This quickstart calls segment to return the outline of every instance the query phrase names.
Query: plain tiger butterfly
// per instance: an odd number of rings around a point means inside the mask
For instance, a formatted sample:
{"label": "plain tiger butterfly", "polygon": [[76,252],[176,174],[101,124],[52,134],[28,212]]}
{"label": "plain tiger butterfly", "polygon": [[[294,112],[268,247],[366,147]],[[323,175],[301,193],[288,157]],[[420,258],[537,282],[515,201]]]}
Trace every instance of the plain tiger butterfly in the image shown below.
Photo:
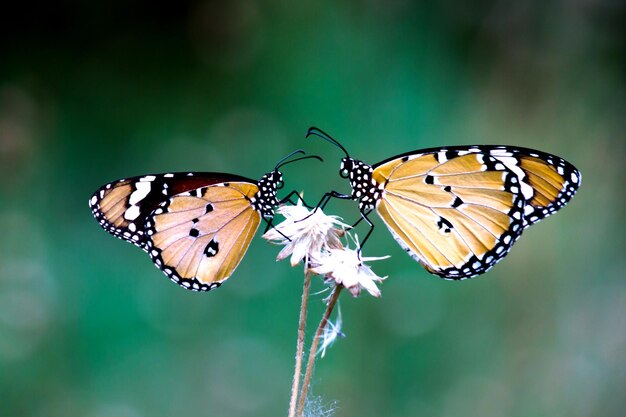
{"label": "plain tiger butterfly", "polygon": [[350,194],[342,194],[335,191],[325,194],[319,205],[323,207],[331,197],[358,201],[361,218],[368,222],[370,229],[364,241],[368,238],[374,227],[367,216],[373,209],[377,212],[395,239],[409,255],[420,263],[430,272],[443,278],[457,280],[469,278],[486,272],[506,255],[525,228],[554,213],[567,204],[581,184],[581,174],[573,165],[559,157],[531,149],[511,146],[476,145],[424,149],[401,154],[372,165],[350,157],[343,146],[324,132],[314,127],[309,129],[307,136],[316,135],[336,145],[345,153],[340,166],[340,176],[349,180],[352,189]]}
{"label": "plain tiger butterfly", "polygon": [[267,222],[267,228],[271,227],[275,207],[287,201],[294,195],[300,198],[295,190],[281,200],[277,200],[277,191],[283,187],[283,177],[279,169],[283,165],[303,159],[314,158],[321,160],[318,156],[306,156],[288,160],[291,156],[304,151],[298,150],[283,158],[272,171],[265,174],[257,181],[232,174],[191,172],[147,175],[118,180],[103,186],[97,190],[89,200],[89,205],[95,218],[106,231],[141,248],[148,253],[154,264],[174,282],[187,289],[195,291],[209,291],[218,287],[231,276],[246,252],[262,218]]}

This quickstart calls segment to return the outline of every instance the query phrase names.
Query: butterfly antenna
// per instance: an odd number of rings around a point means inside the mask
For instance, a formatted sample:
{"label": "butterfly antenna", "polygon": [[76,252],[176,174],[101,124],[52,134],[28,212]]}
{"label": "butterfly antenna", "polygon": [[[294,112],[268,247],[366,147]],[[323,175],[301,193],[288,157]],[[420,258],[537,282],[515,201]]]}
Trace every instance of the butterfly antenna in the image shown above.
{"label": "butterfly antenna", "polygon": [[292,152],[286,156],[279,160],[275,167],[275,171],[276,170],[281,166],[285,164],[282,163],[284,162],[289,158],[296,154],[305,154],[304,150],[300,149],[299,149]]}
{"label": "butterfly antenna", "polygon": [[312,135],[317,136],[333,144],[338,147],[345,153],[346,157],[349,157],[349,155],[345,148],[337,141],[334,139],[329,135],[320,129],[315,127],[310,127],[306,135],[306,139],[307,138]]}
{"label": "butterfly antenna", "polygon": [[323,162],[323,159],[320,157],[316,155],[307,155],[309,156],[305,156],[301,157],[278,164],[275,168],[275,170],[277,170],[281,167],[290,163],[292,163],[298,161],[307,159],[311,159],[313,158]]}

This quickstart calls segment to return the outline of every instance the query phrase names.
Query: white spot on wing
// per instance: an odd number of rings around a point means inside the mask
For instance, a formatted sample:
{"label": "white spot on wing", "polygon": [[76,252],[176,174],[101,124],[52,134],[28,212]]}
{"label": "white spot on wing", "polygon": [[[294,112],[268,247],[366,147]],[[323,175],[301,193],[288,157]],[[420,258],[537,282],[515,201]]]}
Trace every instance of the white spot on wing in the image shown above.
{"label": "white spot on wing", "polygon": [[532,199],[534,192],[533,188],[528,184],[522,181],[520,183],[522,193],[526,201]]}
{"label": "white spot on wing", "polygon": [[139,182],[135,184],[136,190],[131,195],[129,199],[129,204],[134,205],[145,198],[148,194],[150,192],[151,186],[150,182]]}
{"label": "white spot on wing", "polygon": [[[520,181],[521,189],[523,195],[526,200],[532,199],[534,192],[531,186],[523,181],[522,180],[526,176],[523,170],[517,164],[517,159],[513,157],[509,156],[498,156],[494,155],[495,158],[501,162],[510,170],[517,176]],[[492,151],[492,155],[497,152],[500,152],[500,150]]]}
{"label": "white spot on wing", "polygon": [[134,220],[139,216],[140,212],[139,207],[134,205],[133,205],[126,210],[124,214],[124,218],[128,220]]}
{"label": "white spot on wing", "polygon": [[[511,156],[498,156],[494,155],[495,158],[504,164],[507,168],[515,173],[520,179],[525,177],[525,173],[524,172],[517,164],[517,159]],[[491,153],[495,152],[497,151],[491,151],[493,152]]]}

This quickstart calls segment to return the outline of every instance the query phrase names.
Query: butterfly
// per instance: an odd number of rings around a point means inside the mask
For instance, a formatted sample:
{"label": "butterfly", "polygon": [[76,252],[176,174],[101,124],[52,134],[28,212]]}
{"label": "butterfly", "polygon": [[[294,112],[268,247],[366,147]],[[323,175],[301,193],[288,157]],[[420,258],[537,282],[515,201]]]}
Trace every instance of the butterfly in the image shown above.
{"label": "butterfly", "polygon": [[366,216],[375,209],[394,238],[408,254],[432,273],[446,279],[461,280],[485,273],[506,255],[525,229],[557,211],[567,204],[581,185],[581,174],[573,165],[559,157],[535,150],[511,146],[478,145],[431,148],[404,153],[371,165],[351,157],[341,144],[322,131],[314,127],[309,129],[307,136],[317,136],[339,147],[345,154],[340,166],[340,176],[349,180],[352,189],[350,194],[343,194],[333,191],[326,193],[318,205],[323,207],[331,197],[358,201],[362,218],[371,226],[363,244],[375,227]]}
{"label": "butterfly", "polygon": [[230,277],[243,258],[262,219],[267,222],[267,229],[271,227],[275,207],[289,201],[294,194],[301,199],[297,192],[293,191],[281,200],[277,200],[277,193],[284,185],[280,167],[299,160],[313,158],[321,160],[319,156],[306,156],[288,160],[293,155],[305,152],[298,150],[286,156],[276,166],[257,181],[232,174],[194,172],[147,175],[121,179],[105,185],[98,189],[89,200],[89,205],[95,218],[103,229],[116,237],[134,244],[148,253],[154,264],[174,282],[187,289],[195,291],[209,291],[218,287]]}

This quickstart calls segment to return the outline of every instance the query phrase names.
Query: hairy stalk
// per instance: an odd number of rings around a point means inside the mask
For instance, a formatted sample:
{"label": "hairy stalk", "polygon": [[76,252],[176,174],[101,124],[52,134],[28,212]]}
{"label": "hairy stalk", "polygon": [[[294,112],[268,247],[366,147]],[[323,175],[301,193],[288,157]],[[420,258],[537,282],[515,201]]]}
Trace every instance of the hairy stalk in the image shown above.
{"label": "hairy stalk", "polygon": [[291,395],[288,417],[295,417],[298,392],[301,375],[302,363],[304,347],[307,310],[310,284],[310,277],[311,273],[307,271],[305,274],[299,320],[295,365]]}
{"label": "hairy stalk", "polygon": [[302,417],[306,400],[308,388],[309,387],[318,346],[320,338],[331,314],[341,291],[343,287],[342,285],[337,285],[331,295],[326,309],[314,336],[309,352],[308,360],[298,404],[296,416],[298,417]]}

